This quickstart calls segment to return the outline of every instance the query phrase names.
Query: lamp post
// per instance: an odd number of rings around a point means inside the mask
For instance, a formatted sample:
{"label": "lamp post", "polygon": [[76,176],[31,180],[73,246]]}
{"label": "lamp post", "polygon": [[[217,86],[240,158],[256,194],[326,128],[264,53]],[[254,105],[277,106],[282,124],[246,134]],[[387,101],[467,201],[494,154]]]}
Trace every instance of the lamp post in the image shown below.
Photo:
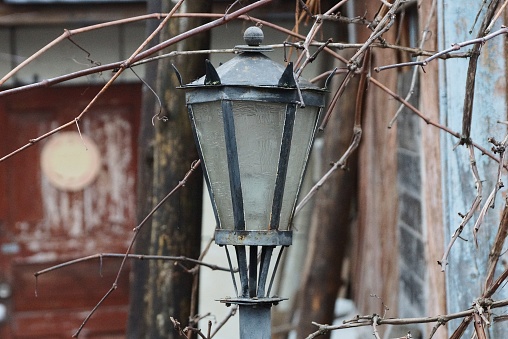
{"label": "lamp post", "polygon": [[[270,314],[271,306],[285,299],[271,295],[271,287],[283,249],[292,243],[292,220],[299,190],[313,141],[320,111],[324,105],[324,90],[302,79],[296,79],[291,62],[285,67],[271,60],[262,53],[272,50],[267,46],[262,46],[263,33],[259,27],[250,27],[245,31],[244,38],[247,44],[235,47],[239,54],[216,69],[207,60],[205,76],[185,86],[187,105],[216,219],[215,243],[225,248],[237,297],[219,300],[227,305],[238,304],[240,311],[240,338],[270,338],[271,318]],[[228,246],[234,246],[238,266],[239,284],[237,283]],[[272,254],[275,248],[280,248],[276,260],[272,263]]]}

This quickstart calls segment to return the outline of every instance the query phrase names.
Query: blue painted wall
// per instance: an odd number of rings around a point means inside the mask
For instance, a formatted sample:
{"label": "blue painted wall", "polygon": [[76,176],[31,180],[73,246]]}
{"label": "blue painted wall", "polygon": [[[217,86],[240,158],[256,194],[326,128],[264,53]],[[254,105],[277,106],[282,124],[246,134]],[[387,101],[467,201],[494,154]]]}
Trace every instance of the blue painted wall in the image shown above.
{"label": "blue painted wall", "polygon": [[[479,233],[479,248],[475,247],[472,230],[478,214],[466,225],[462,236],[469,241],[457,240],[451,251],[446,272],[447,305],[449,313],[461,311],[470,307],[475,298],[481,296],[487,268],[488,254],[499,224],[501,211],[504,204],[502,190],[497,199],[495,209],[490,211]],[[471,137],[474,141],[487,149],[492,148],[486,138],[493,137],[497,140],[502,140],[506,133],[506,126],[498,124],[498,120],[506,120],[506,91],[504,37],[501,36],[487,42],[482,49],[477,72]],[[458,140],[443,132],[441,140],[443,179],[443,193],[445,236],[445,248],[462,219],[457,213],[466,214],[476,195],[474,180],[471,170],[467,147],[460,146],[453,150]],[[470,40],[476,37],[486,7],[482,11],[475,26],[474,19],[482,6],[482,0],[455,1],[438,0],[439,38],[440,49],[448,48],[454,43]],[[440,98],[441,122],[459,133],[462,127],[462,112],[465,93],[465,84],[468,60],[464,59],[453,59],[440,62]],[[476,151],[476,159],[480,176],[483,181],[483,193],[482,208],[496,181],[497,163],[482,155],[480,151]],[[493,326],[492,335],[496,338],[504,337],[508,331],[508,323]],[[455,329],[460,321],[454,321],[449,324],[450,335]],[[506,298],[508,293],[495,295],[495,299]],[[502,17],[493,29],[499,29],[502,22]],[[504,313],[503,309],[495,313]],[[470,50],[467,46],[463,51]]]}

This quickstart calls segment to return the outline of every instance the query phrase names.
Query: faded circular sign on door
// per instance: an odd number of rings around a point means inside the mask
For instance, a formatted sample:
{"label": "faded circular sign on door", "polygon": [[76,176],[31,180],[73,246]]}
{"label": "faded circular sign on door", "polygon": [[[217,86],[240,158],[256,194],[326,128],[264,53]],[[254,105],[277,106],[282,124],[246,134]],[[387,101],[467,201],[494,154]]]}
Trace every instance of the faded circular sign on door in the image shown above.
{"label": "faded circular sign on door", "polygon": [[61,190],[75,192],[83,189],[92,183],[96,178],[99,173],[101,166],[101,161],[98,147],[93,140],[88,137],[77,132],[60,132],[47,141],[44,145],[41,154],[41,165],[42,171],[52,185]]}

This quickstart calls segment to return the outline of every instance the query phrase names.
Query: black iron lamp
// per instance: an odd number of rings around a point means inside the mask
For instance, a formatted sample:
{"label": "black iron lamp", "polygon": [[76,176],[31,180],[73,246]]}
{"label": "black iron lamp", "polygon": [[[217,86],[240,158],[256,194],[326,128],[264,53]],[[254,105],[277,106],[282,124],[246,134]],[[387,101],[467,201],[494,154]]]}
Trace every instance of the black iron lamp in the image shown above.
{"label": "black iron lamp", "polygon": [[[219,300],[229,305],[238,304],[240,308],[240,338],[270,338],[270,307],[283,299],[270,295],[273,280],[283,248],[292,244],[292,220],[299,190],[313,141],[320,112],[324,106],[324,90],[294,75],[292,62],[285,67],[274,62],[262,53],[272,50],[267,46],[262,46],[263,33],[259,27],[249,27],[243,36],[248,45],[236,46],[239,55],[215,69],[207,60],[205,76],[185,86],[187,104],[190,117],[216,219],[215,243],[225,247],[230,267],[234,266],[227,246],[234,246],[238,263],[239,279],[239,289],[234,274],[232,274],[236,297]],[[277,259],[271,265],[273,249],[280,248]]]}

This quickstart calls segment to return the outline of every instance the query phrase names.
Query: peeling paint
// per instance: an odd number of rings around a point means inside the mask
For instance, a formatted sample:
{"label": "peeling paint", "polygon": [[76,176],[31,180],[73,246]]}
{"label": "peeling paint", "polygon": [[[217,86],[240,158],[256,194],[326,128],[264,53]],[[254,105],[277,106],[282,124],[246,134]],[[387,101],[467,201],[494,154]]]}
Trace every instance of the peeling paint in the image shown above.
{"label": "peeling paint", "polygon": [[[77,239],[89,236],[93,232],[100,232],[100,236],[96,235],[95,240],[88,238],[86,245],[89,250],[93,250],[96,243],[103,242],[114,237],[117,241],[119,235],[124,235],[127,240],[131,235],[123,225],[135,219],[135,177],[130,168],[134,160],[132,150],[132,126],[116,112],[105,112],[92,121],[88,120],[82,126],[82,133],[88,136],[97,143],[101,156],[101,170],[96,180],[82,191],[74,192],[68,192],[60,190],[53,186],[41,172],[40,185],[42,197],[43,218],[34,227],[27,223],[18,223],[17,228],[20,236],[26,243],[28,249],[32,251],[39,251],[46,247],[43,240],[56,235]],[[77,246],[83,246],[83,243],[78,243]]]}

